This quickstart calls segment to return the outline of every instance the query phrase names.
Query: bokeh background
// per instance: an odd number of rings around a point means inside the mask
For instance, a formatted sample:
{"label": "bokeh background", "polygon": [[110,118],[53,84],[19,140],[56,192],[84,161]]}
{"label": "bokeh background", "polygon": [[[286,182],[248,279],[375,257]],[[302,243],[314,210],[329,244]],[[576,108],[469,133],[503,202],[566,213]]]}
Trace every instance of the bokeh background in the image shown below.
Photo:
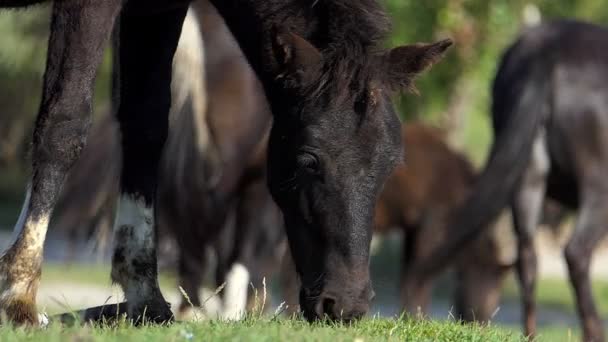
{"label": "bokeh background", "polygon": [[[537,1],[507,0],[383,0],[393,20],[393,34],[385,44],[392,46],[407,42],[430,41],[445,37],[452,37],[456,44],[445,60],[417,82],[420,95],[402,96],[396,101],[402,120],[421,120],[444,129],[451,146],[467,155],[478,168],[482,165],[492,138],[489,121],[490,87],[501,53],[513,40],[523,27],[541,20],[569,17],[608,25],[608,0],[541,0]],[[34,118],[40,97],[49,25],[49,6],[39,6],[27,11],[0,11],[0,128],[0,248],[3,246],[18,215],[29,171],[29,145]],[[547,232],[540,241],[541,253],[540,257],[542,278],[538,292],[541,303],[540,322],[544,326],[576,327],[577,323],[571,294],[566,279],[558,246],[564,235]],[[102,263],[94,268],[87,266],[73,266],[69,269],[56,266],[48,268],[43,281],[53,285],[53,280],[70,279],[108,284],[108,263]],[[373,260],[380,286],[389,289],[395,286],[399,253],[394,241],[388,238],[387,247]],[[595,290],[601,313],[608,315],[608,269],[600,264],[606,252],[600,251],[594,262]],[[95,114],[104,113],[109,106],[110,56],[108,52],[98,78],[95,97]],[[511,279],[506,286],[501,310],[511,313],[498,318],[506,324],[519,326],[519,314],[516,287]],[[447,300],[446,290],[439,286],[438,297]],[[449,316],[444,306],[436,310],[439,316]],[[47,250],[47,254],[67,255],[61,251]],[[61,285],[48,290],[61,292]],[[66,296],[77,294],[63,289]],[[171,283],[170,276],[162,280],[167,284]],[[63,296],[57,293],[54,301]],[[385,308],[390,314],[395,309]],[[63,261],[59,256],[54,261]]]}

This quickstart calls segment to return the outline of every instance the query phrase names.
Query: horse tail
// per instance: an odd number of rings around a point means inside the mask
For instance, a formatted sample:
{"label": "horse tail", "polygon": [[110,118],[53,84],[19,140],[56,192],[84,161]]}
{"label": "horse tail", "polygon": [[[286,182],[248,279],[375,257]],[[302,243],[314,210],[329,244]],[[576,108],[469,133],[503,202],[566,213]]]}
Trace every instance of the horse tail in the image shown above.
{"label": "horse tail", "polygon": [[543,65],[532,63],[526,55],[523,61],[518,58],[509,59],[509,51],[505,56],[494,84],[493,95],[494,99],[493,108],[495,139],[486,166],[475,182],[472,189],[464,203],[456,213],[448,231],[453,234],[445,243],[434,251],[427,260],[416,267],[422,276],[431,276],[445,267],[466,245],[487,229],[509,203],[519,182],[527,167],[539,129],[548,115],[549,83],[547,75],[547,68]]}

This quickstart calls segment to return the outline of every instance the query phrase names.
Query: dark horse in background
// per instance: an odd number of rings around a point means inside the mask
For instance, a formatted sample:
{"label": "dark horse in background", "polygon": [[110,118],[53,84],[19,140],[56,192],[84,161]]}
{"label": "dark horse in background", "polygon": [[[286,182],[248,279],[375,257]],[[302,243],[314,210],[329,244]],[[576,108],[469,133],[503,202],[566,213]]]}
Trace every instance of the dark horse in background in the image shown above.
{"label": "dark horse in background", "polygon": [[529,29],[505,52],[494,83],[492,112],[495,140],[486,166],[480,179],[465,206],[452,226],[461,233],[437,250],[421,271],[428,274],[442,267],[473,238],[506,206],[511,207],[516,234],[518,238],[518,257],[517,266],[522,297],[525,334],[533,335],[536,330],[536,309],[534,295],[537,272],[537,261],[533,243],[544,199],[549,197],[578,212],[575,228],[564,252],[582,326],[585,341],[604,341],[604,328],[593,300],[589,270],[594,249],[606,235],[608,216],[608,97],[608,29],[590,24],[571,21],[556,21]]}
{"label": "dark horse in background", "polygon": [[[379,45],[388,32],[388,21],[379,4],[373,0],[287,0],[213,0],[262,84],[273,115],[268,157],[268,182],[271,193],[283,213],[289,243],[302,284],[300,299],[304,314],[309,319],[328,316],[334,319],[350,320],[366,314],[373,295],[369,274],[369,249],[375,200],[385,180],[402,157],[399,123],[390,100],[392,91],[413,88],[413,77],[438,61],[451,41],[405,46],[382,52]],[[0,308],[13,323],[39,324],[35,300],[42,267],[42,251],[50,216],[67,174],[84,147],[89,126],[94,79],[106,46],[117,22],[115,45],[119,79],[114,85],[119,102],[117,113],[122,139],[122,167],[112,263],[112,279],[122,287],[127,302],[120,309],[136,321],[166,322],[172,320],[172,313],[158,286],[154,205],[161,154],[168,133],[172,60],[190,0],[58,0],[53,3],[51,29],[41,104],[34,131],[32,151],[32,178],[12,245],[0,256]],[[0,0],[0,7],[22,7],[41,2],[37,0]]]}

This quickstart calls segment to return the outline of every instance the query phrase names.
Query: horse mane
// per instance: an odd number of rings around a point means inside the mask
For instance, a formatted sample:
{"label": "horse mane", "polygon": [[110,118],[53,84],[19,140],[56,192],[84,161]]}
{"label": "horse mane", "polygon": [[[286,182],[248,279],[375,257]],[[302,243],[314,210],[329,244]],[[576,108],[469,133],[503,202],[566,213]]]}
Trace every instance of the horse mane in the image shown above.
{"label": "horse mane", "polygon": [[317,0],[314,6],[324,6],[323,11],[326,15],[318,15],[327,20],[326,26],[328,33],[331,37],[330,49],[348,48],[356,57],[368,52],[370,48],[374,49],[378,47],[389,34],[391,27],[391,22],[384,9],[377,0]]}
{"label": "horse mane", "polygon": [[318,69],[308,83],[301,86],[311,100],[315,101],[329,91],[335,101],[345,101],[354,97],[358,98],[368,87],[372,79],[382,77],[381,64],[378,54],[391,28],[391,22],[382,5],[376,0],[315,0],[312,5],[317,23],[317,28],[313,34],[311,40],[321,51],[324,57],[324,62],[322,67]]}

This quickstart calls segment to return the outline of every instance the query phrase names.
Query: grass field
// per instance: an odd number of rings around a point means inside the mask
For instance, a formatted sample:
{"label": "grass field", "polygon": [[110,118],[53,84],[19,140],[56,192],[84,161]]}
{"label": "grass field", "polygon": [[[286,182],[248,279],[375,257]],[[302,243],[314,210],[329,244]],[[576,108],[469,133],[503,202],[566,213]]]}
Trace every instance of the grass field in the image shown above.
{"label": "grass field", "polygon": [[197,323],[177,323],[169,327],[147,326],[136,328],[125,323],[106,328],[85,326],[66,328],[57,325],[53,325],[43,330],[16,329],[8,327],[0,328],[0,340],[5,342],[14,341],[183,341],[331,341],[455,341],[521,341],[525,340],[518,332],[490,327],[483,327],[476,325],[463,325],[453,322],[416,321],[404,319],[395,320],[383,319],[369,319],[350,325],[327,323],[310,324],[298,319],[289,320],[285,319],[250,318],[236,323],[227,322],[209,321]]}
{"label": "grass field", "polygon": [[[251,316],[240,322],[213,321],[193,322],[178,322],[168,326],[159,326],[145,325],[137,328],[125,322],[106,326],[79,325],[70,327],[53,324],[44,329],[32,329],[8,327],[0,327],[0,341],[6,342],[11,341],[132,341],[255,341],[329,341],[333,342],[346,341],[360,342],[371,341],[477,341],[481,342],[506,341],[529,341],[520,332],[518,327],[481,326],[476,324],[465,325],[452,321],[424,321],[405,318],[396,319],[370,318],[349,325],[325,322],[310,324],[300,319],[290,319],[271,317],[255,317]],[[580,340],[580,335],[570,330],[555,328],[542,328],[534,341],[567,342]]]}
{"label": "grass field", "polygon": [[[168,327],[148,326],[137,328],[125,323],[110,327],[93,327],[89,326],[63,327],[54,324],[43,330],[30,330],[0,327],[0,341],[182,341],[358,341],[525,341],[518,325],[506,326],[490,325],[492,326],[464,325],[451,321],[423,321],[407,319],[368,318],[351,326],[339,324],[321,323],[311,325],[298,319],[291,320],[270,313],[263,316],[251,314],[246,320],[236,323],[213,321],[176,323]],[[75,266],[67,268],[49,264],[43,274],[43,283],[64,281],[68,280],[77,283],[108,283],[108,268]],[[549,305],[566,310],[573,310],[569,288],[565,282],[556,280],[542,280],[539,287],[539,298],[541,305]],[[546,326],[541,328],[535,341],[578,341],[580,337],[578,329],[574,330],[559,326]],[[608,297],[602,295],[598,299],[602,314],[608,307]],[[507,297],[518,294],[510,280],[505,293]],[[165,286],[172,286],[174,280],[169,276],[162,276],[161,283]],[[600,283],[600,293],[608,289],[608,284]]]}

